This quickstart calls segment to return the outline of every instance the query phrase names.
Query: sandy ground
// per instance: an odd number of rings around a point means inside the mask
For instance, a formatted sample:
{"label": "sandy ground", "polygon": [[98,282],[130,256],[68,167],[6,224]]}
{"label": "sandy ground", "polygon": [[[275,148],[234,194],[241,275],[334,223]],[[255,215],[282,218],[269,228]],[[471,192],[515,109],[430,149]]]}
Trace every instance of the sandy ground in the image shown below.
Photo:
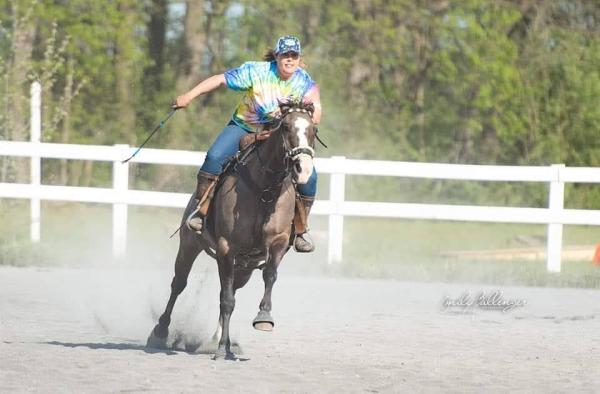
{"label": "sandy ground", "polygon": [[146,338],[166,302],[171,271],[126,269],[117,265],[101,269],[0,268],[0,392],[85,392],[339,392],[598,392],[600,388],[600,290],[501,287],[503,300],[525,301],[525,305],[506,312],[487,310],[475,305],[469,308],[442,308],[446,296],[457,303],[464,292],[492,294],[494,288],[474,285],[355,280],[293,276],[281,271],[274,293],[275,330],[270,333],[254,331],[251,326],[262,292],[262,279],[256,273],[247,287],[239,291],[232,325],[233,335],[243,348],[238,361],[213,361],[205,345],[192,354],[176,348],[189,343],[206,343],[216,326],[218,290],[214,268],[195,267],[188,286],[175,309],[171,334],[176,350],[160,351],[145,348]]}

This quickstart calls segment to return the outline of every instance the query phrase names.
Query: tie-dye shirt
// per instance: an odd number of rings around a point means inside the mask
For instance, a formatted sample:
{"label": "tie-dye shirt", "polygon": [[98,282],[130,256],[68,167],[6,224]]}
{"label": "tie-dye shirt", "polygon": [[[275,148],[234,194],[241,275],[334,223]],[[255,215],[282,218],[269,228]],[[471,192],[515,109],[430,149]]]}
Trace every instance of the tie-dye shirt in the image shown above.
{"label": "tie-dye shirt", "polygon": [[229,88],[238,91],[245,91],[244,96],[233,114],[233,121],[241,127],[249,131],[258,131],[256,126],[273,121],[273,115],[279,108],[278,101],[284,101],[288,99],[303,100],[310,91],[318,88],[316,84],[305,70],[298,68],[291,78],[283,80],[278,76],[276,62],[247,62],[237,68],[226,71],[224,75]]}

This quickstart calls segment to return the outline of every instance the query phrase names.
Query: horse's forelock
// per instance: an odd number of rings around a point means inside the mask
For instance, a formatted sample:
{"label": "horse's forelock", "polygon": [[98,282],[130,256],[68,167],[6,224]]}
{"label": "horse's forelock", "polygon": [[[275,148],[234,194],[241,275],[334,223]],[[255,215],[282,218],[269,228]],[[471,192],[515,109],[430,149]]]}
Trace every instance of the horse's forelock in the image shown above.
{"label": "horse's forelock", "polygon": [[301,100],[295,101],[297,100],[287,100],[289,101],[279,102],[280,110],[283,116],[289,113],[294,112],[301,112],[308,113],[312,117],[314,110],[314,104],[311,102],[305,102]]}

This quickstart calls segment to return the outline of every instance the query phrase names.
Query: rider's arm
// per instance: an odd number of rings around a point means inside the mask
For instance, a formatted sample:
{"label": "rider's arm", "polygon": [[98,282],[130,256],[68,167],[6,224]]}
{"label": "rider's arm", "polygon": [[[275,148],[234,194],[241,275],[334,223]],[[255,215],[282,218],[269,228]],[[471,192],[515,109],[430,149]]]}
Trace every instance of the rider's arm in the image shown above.
{"label": "rider's arm", "polygon": [[219,74],[210,77],[204,80],[197,85],[192,89],[186,93],[180,96],[178,96],[173,105],[173,107],[178,108],[183,108],[187,106],[193,99],[201,95],[209,92],[226,83],[224,74]]}
{"label": "rider's arm", "polygon": [[315,88],[309,91],[305,96],[305,100],[313,103],[314,106],[313,121],[316,126],[320,123],[321,119],[322,110],[319,89]]}

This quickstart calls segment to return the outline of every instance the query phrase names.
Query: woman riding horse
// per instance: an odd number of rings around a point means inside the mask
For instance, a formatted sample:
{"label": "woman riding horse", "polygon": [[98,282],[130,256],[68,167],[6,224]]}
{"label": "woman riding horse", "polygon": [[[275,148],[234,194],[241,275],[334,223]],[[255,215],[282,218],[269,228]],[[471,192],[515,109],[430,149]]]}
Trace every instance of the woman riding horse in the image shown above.
{"label": "woman riding horse", "polygon": [[[321,107],[318,86],[301,66],[301,46],[298,38],[288,35],[278,39],[276,46],[265,54],[263,62],[247,62],[239,67],[205,79],[187,93],[177,97],[173,104],[173,108],[185,108],[194,98],[211,91],[222,85],[234,90],[246,92],[234,112],[231,120],[218,136],[209,150],[197,176],[196,198],[205,208],[211,197],[211,191],[225,162],[238,151],[239,141],[245,135],[262,131],[279,116],[279,102],[290,100],[310,102],[314,105],[313,121],[316,126],[321,119]],[[307,218],[316,194],[317,175],[314,169],[307,184],[297,186]],[[306,228],[303,233],[296,234],[294,245],[296,252],[313,252],[314,246]],[[206,210],[199,208],[186,222],[187,226],[198,233],[202,231],[204,217]]]}

